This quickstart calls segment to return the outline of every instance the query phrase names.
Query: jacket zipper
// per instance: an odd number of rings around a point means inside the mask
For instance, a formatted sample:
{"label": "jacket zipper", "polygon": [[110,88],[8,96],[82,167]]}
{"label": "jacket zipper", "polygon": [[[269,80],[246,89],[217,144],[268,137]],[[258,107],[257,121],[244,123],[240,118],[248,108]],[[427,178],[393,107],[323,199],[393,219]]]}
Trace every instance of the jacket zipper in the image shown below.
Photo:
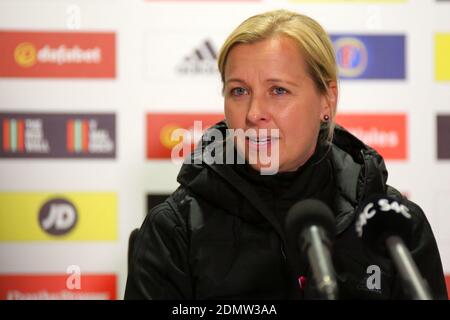
{"label": "jacket zipper", "polygon": [[285,262],[287,259],[284,248],[283,244],[280,245],[282,255],[284,259]]}

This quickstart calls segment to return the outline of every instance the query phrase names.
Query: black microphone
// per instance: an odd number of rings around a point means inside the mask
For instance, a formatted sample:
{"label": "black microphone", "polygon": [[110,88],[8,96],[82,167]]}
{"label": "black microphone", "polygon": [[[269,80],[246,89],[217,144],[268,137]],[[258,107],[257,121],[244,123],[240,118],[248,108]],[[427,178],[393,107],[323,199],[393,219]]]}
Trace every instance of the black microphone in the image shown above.
{"label": "black microphone", "polygon": [[372,198],[364,204],[355,225],[357,234],[364,242],[369,249],[382,256],[391,257],[401,277],[407,293],[412,299],[419,300],[432,300],[426,281],[422,277],[410,253],[409,249],[412,238],[412,220],[408,207],[392,197],[384,196],[377,196]]}
{"label": "black microphone", "polygon": [[286,217],[285,226],[289,243],[295,244],[297,249],[303,254],[306,254],[310,263],[318,291],[324,299],[333,300],[337,299],[338,293],[338,288],[334,268],[332,264],[330,252],[331,244],[335,234],[335,219],[333,214],[326,204],[318,200],[308,199],[296,203],[289,210]]}

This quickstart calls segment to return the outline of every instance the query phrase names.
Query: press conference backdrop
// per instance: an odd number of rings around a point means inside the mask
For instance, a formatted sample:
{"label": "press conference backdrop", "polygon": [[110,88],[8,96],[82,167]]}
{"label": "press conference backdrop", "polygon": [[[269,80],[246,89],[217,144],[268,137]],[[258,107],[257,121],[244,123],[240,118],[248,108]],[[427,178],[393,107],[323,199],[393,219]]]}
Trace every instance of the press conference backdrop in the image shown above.
{"label": "press conference backdrop", "polygon": [[[423,207],[436,236],[446,273],[450,274],[450,118],[450,1],[420,0],[386,1],[215,0],[189,1],[99,0],[93,1],[1,0],[0,8],[0,299],[119,299],[123,297],[127,272],[127,243],[130,232],[141,224],[149,208],[175,190],[179,165],[170,162],[170,150],[177,142],[169,138],[175,128],[189,129],[184,141],[197,138],[205,127],[224,117],[220,80],[216,65],[218,51],[226,36],[246,17],[271,9],[286,8],[311,16],[317,20],[329,31],[335,47],[340,73],[339,122],[376,149],[385,157],[390,174],[388,182]],[[203,120],[203,128],[193,126],[193,120]]]}

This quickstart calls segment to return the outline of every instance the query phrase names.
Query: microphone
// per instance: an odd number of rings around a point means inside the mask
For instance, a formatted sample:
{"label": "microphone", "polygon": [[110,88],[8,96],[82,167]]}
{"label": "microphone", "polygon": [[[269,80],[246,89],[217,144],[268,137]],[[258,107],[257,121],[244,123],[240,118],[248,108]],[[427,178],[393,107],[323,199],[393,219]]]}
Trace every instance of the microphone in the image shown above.
{"label": "microphone", "polygon": [[422,277],[410,253],[409,249],[412,239],[412,219],[408,207],[392,197],[384,196],[377,196],[365,203],[355,225],[357,234],[363,241],[368,248],[380,255],[387,257],[391,257],[401,277],[406,289],[406,293],[416,300],[432,300],[426,281]]}
{"label": "microphone", "polygon": [[318,200],[308,199],[296,203],[290,209],[287,214],[285,225],[287,236],[289,242],[296,245],[296,247],[302,254],[306,254],[310,263],[317,288],[322,297],[329,300],[333,300],[337,299],[338,289],[334,268],[332,264],[330,252],[331,244],[335,234],[335,220],[333,214],[326,204]]}

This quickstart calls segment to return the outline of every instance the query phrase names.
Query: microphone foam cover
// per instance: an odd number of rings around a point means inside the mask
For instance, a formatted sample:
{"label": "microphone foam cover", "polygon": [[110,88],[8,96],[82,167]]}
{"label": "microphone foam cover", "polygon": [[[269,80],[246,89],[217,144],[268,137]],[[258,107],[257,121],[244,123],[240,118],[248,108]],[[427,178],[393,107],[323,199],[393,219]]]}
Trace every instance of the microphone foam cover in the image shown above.
{"label": "microphone foam cover", "polygon": [[287,214],[285,222],[285,228],[289,241],[293,241],[297,242],[298,237],[303,229],[312,225],[316,225],[323,228],[330,241],[334,238],[335,232],[335,218],[331,210],[324,202],[314,199],[308,199],[297,202],[290,208]]}
{"label": "microphone foam cover", "polygon": [[398,236],[404,241],[406,246],[410,247],[412,236],[412,219],[408,209],[400,200],[387,196],[375,196],[366,201],[362,207],[355,223],[357,235],[361,237],[368,248],[382,255],[387,255],[385,240],[390,236]]}

